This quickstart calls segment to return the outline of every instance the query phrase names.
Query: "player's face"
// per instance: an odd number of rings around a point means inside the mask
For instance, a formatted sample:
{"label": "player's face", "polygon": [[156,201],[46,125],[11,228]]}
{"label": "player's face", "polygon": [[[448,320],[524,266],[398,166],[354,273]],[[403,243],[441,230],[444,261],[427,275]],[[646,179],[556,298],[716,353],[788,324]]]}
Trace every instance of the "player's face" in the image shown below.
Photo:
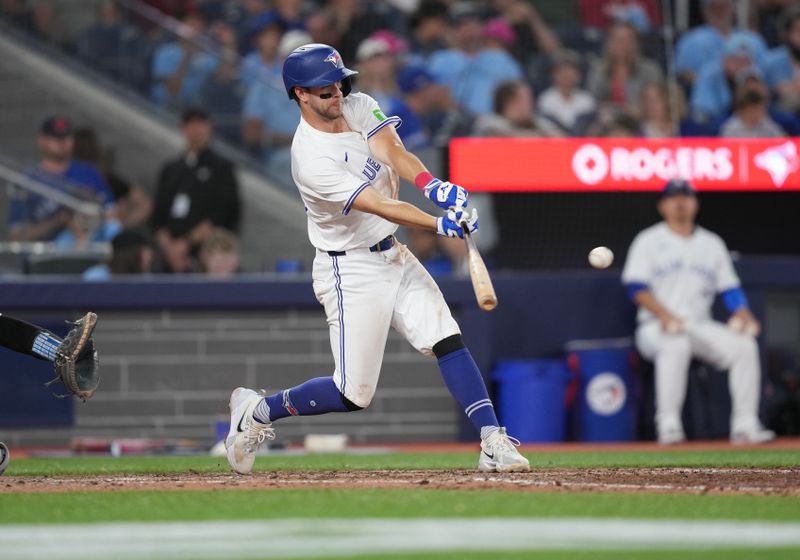
{"label": "player's face", "polygon": [[341,90],[341,81],[327,86],[315,88],[307,88],[306,93],[305,100],[313,111],[325,120],[336,120],[342,116],[342,104],[343,96]]}
{"label": "player's face", "polygon": [[698,210],[698,205],[697,198],[692,195],[679,194],[662,199],[659,204],[659,210],[661,214],[667,222],[686,223],[693,223]]}
{"label": "player's face", "polygon": [[71,158],[73,147],[73,138],[70,136],[62,138],[45,135],[39,136],[39,147],[45,159],[62,162]]}

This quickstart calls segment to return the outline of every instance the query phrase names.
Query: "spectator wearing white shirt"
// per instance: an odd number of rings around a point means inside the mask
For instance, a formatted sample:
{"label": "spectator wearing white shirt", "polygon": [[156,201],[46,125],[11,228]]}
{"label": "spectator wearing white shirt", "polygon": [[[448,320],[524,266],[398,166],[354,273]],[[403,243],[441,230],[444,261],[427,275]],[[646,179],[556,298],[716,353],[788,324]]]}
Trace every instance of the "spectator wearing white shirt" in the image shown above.
{"label": "spectator wearing white shirt", "polygon": [[565,50],[555,54],[552,75],[553,85],[542,93],[539,98],[538,106],[539,114],[553,121],[570,134],[574,135],[580,132],[577,128],[583,118],[594,112],[596,105],[594,97],[590,93],[579,88],[581,78],[580,55],[573,51]]}

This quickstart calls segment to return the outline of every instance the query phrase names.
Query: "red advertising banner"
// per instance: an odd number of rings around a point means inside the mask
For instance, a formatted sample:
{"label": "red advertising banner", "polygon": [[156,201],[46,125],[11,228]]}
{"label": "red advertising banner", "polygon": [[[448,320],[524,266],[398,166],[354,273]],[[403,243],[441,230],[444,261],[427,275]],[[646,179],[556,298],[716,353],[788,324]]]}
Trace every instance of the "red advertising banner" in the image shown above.
{"label": "red advertising banner", "polygon": [[581,138],[559,139],[527,138],[461,138],[452,140],[450,146],[450,180],[478,192],[569,191],[597,192],[640,191],[659,191],[669,179],[679,177],[691,181],[699,191],[800,191],[800,141],[796,139],[736,139],[702,138],[658,139],[630,138]]}

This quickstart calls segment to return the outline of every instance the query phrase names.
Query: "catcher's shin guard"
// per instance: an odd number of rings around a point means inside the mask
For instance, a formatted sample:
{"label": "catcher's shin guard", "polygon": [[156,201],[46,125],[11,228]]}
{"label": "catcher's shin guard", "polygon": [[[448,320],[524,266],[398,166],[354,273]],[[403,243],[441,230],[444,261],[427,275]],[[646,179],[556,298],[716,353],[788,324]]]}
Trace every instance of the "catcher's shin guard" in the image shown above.
{"label": "catcher's shin guard", "polygon": [[4,473],[9,463],[10,459],[10,452],[8,448],[4,443],[0,442],[0,476]]}

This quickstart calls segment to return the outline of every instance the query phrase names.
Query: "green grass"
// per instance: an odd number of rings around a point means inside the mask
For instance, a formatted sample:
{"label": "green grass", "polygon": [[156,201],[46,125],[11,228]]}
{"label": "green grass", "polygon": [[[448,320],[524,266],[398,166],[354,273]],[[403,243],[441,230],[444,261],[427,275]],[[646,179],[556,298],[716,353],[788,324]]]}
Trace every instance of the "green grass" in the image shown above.
{"label": "green grass", "polygon": [[[221,486],[208,490],[12,493],[0,493],[0,525],[157,521],[248,520],[298,518],[474,518],[479,517],[672,519],[777,522],[800,522],[800,498],[775,496],[676,495],[664,493],[588,493],[416,488],[376,489],[313,488],[238,489]],[[561,453],[538,451],[526,452],[534,469],[620,467],[800,467],[800,451],[774,449],[730,449],[708,451],[667,449],[636,452],[570,451]],[[761,559],[787,560],[800,557],[800,549],[759,549],[731,550],[715,548],[708,550],[567,550],[483,552],[450,551],[352,556],[352,560],[381,559],[445,560],[451,558],[477,560],[496,555],[506,559],[549,560],[737,560]],[[7,476],[52,476],[169,473],[230,473],[226,459],[189,455],[185,457],[140,457],[12,458]],[[255,471],[369,469],[444,469],[476,467],[477,452],[463,453],[397,453],[362,455],[271,455],[259,457]]]}
{"label": "green grass", "polygon": [[800,520],[800,500],[790,497],[710,496],[657,494],[612,494],[523,492],[480,490],[402,489],[275,489],[261,490],[166,491],[0,494],[0,523],[48,523],[164,520],[181,521],[235,519],[277,519],[290,517],[333,518],[499,517],[608,517],[660,519],[668,518],[785,521]]}
{"label": "green grass", "polygon": [[[709,451],[666,450],[635,452],[526,452],[533,468],[662,467],[800,467],[800,451],[773,449],[726,449]],[[8,475],[21,476],[170,473],[191,472],[229,472],[226,459],[201,456],[184,457],[124,457],[120,458],[96,457],[14,459],[7,471]],[[433,469],[474,468],[477,461],[477,452],[465,453],[396,453],[361,455],[340,454],[322,455],[279,455],[258,457],[255,471],[290,470],[398,469]]]}
{"label": "green grass", "polygon": [[[718,550],[661,550],[591,551],[535,551],[513,552],[505,551],[493,554],[485,552],[460,552],[456,555],[452,552],[437,554],[428,553],[424,554],[380,555],[380,560],[451,560],[455,558],[462,560],[485,560],[489,558],[501,558],[505,560],[641,560],[645,558],[649,560],[733,560],[796,560],[798,556],[798,549],[772,549]],[[337,558],[337,560],[364,560],[375,557],[374,555]]]}

